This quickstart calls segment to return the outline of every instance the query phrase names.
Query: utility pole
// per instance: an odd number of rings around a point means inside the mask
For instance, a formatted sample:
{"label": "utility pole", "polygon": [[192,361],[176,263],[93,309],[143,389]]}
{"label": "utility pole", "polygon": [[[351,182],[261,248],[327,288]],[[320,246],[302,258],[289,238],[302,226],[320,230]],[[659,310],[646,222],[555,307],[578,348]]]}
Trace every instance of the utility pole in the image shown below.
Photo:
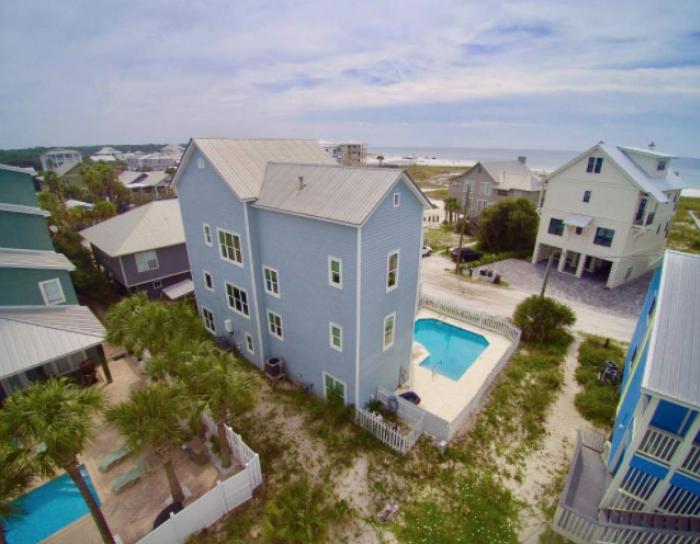
{"label": "utility pole", "polygon": [[462,213],[462,223],[460,227],[460,236],[458,250],[458,254],[456,260],[456,267],[455,272],[458,277],[460,273],[462,254],[462,247],[464,234],[464,230],[467,214],[470,190],[470,185],[468,181],[466,181],[466,192],[464,193]]}
{"label": "utility pole", "polygon": [[551,250],[548,259],[541,289],[540,296],[542,299],[545,295],[545,292],[550,273],[556,251],[557,250]]}

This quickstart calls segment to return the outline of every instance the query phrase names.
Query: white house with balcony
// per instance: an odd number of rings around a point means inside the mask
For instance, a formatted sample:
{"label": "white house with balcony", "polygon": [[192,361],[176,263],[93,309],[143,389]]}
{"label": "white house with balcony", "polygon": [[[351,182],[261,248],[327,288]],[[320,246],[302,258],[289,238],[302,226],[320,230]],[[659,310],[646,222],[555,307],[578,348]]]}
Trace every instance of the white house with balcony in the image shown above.
{"label": "white house with balcony", "polygon": [[679,175],[671,169],[672,156],[657,152],[652,142],[648,149],[618,146],[601,142],[587,150],[549,175],[544,183],[539,205],[540,223],[532,263],[547,259],[552,253],[559,271],[572,274],[579,278],[583,276],[600,279],[610,289],[642,275],[660,264],[674,213],[677,208],[683,183]]}

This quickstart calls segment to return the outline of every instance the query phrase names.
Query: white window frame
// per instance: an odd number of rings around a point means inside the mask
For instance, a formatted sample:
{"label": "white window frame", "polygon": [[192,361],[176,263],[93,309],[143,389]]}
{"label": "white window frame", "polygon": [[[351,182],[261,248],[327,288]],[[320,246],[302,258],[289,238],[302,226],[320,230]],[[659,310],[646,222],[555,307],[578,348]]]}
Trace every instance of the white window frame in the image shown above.
{"label": "white window frame", "polygon": [[[278,270],[268,266],[263,265],[263,283],[264,289],[266,293],[277,298],[281,298],[280,291],[280,276]],[[276,292],[274,289],[269,291],[268,286],[267,271],[274,273],[276,277],[273,287],[276,287]],[[273,283],[271,279],[269,283]]]}
{"label": "white window frame", "polygon": [[[230,282],[226,281],[224,283],[224,291],[228,308],[238,315],[250,320],[250,299],[246,290],[239,286]],[[239,300],[242,308],[247,308],[247,314],[241,309],[240,311],[235,305],[236,299],[234,290],[237,290],[245,295],[245,305],[241,297]],[[231,293],[229,293],[229,287],[231,287]],[[233,298],[234,304],[230,303]]]}
{"label": "white window frame", "polygon": [[[329,322],[329,346],[333,349],[339,352],[343,352],[343,327],[333,322]],[[333,328],[337,328],[339,332],[339,337],[340,345],[335,345],[334,340]]]}
{"label": "white window frame", "polygon": [[158,289],[162,288],[163,285],[162,280],[156,280],[152,282],[152,286],[154,289]]}
{"label": "white window frame", "polygon": [[205,223],[203,223],[203,229],[204,241],[207,246],[211,247],[213,244],[211,229],[210,225]]}
{"label": "white window frame", "polygon": [[480,185],[480,195],[483,196],[490,196],[492,187],[490,182],[481,182]]}
{"label": "white window frame", "polygon": [[[399,283],[400,254],[400,250],[398,249],[389,252],[387,257],[386,274],[385,284],[386,290],[386,294],[394,290],[398,287]],[[396,270],[395,277],[395,282],[393,286],[389,286],[390,262],[393,255],[397,256]]]}
{"label": "white window frame", "polygon": [[203,158],[199,157],[198,159],[197,157],[197,168],[200,169],[204,169],[205,167],[205,162]]}
{"label": "white window frame", "polygon": [[343,385],[344,389],[343,402],[344,405],[347,405],[348,389],[346,382],[337,378],[333,375],[325,371],[322,371],[322,382],[323,396],[324,400],[328,400],[327,398],[326,385],[326,377],[330,377],[334,381]]}
{"label": "white window frame", "polygon": [[[279,314],[270,310],[269,309],[267,314],[268,322],[268,331],[271,336],[281,341],[285,340],[284,339],[284,329],[282,316]],[[280,334],[277,334],[276,330],[273,332],[273,326],[272,317],[278,318],[279,322]]]}
{"label": "white window frame", "polygon": [[401,194],[399,192],[395,192],[394,194],[393,192],[393,207],[396,208],[400,206],[400,198]]}
{"label": "white window frame", "polygon": [[[42,295],[45,305],[51,306],[61,304],[66,301],[66,297],[61,284],[60,278],[54,278],[37,283]],[[60,293],[61,300],[50,302],[47,297],[45,290],[45,286],[54,283],[56,284]]]}
{"label": "white window frame", "polygon": [[[340,257],[328,256],[328,281],[329,285],[338,289],[343,289],[343,261]],[[339,264],[339,273],[340,279],[339,283],[333,282],[332,262],[336,260]]]}
{"label": "white window frame", "polygon": [[[242,243],[242,239],[239,233],[219,228],[217,226],[217,243],[218,245],[220,258],[226,262],[233,264],[242,268],[244,267]],[[220,238],[221,233],[230,235],[234,238],[238,238],[238,252],[240,257],[240,261],[233,259],[231,259],[224,255],[222,244]],[[234,244],[233,248],[234,258],[236,254],[236,249]]]}
{"label": "white window frame", "polygon": [[[134,254],[134,258],[136,265],[138,273],[143,273],[153,271],[159,269],[159,262],[157,252],[156,250],[148,250],[140,252]],[[151,260],[155,260],[155,267],[151,268],[149,263]],[[151,253],[155,259],[149,259]],[[140,264],[140,258],[145,259],[145,263],[142,260]],[[147,268],[142,268],[142,264],[146,265]],[[149,257],[143,257],[147,255]]]}
{"label": "white window frame", "polygon": [[255,355],[254,347],[253,338],[251,334],[247,332],[245,332],[245,341],[246,349],[251,355]]}
{"label": "white window frame", "polygon": [[[216,334],[216,329],[215,318],[213,312],[206,307],[202,306],[201,308],[202,312],[202,317],[204,324],[205,329],[212,334]],[[212,328],[208,328],[208,322],[205,311],[211,315]]]}
{"label": "white window frame", "polygon": [[[213,292],[215,291],[214,284],[214,280],[213,275],[209,272],[205,270],[203,270],[203,278],[205,290],[206,289],[210,291]],[[211,286],[210,288],[207,284],[207,275],[211,281]]]}
{"label": "white window frame", "polygon": [[[382,336],[383,347],[383,351],[387,351],[389,349],[394,345],[395,341],[396,319],[396,312],[392,312],[386,316],[383,321]],[[388,319],[393,319],[392,326],[391,336],[391,340],[389,344],[386,343],[386,328]]]}

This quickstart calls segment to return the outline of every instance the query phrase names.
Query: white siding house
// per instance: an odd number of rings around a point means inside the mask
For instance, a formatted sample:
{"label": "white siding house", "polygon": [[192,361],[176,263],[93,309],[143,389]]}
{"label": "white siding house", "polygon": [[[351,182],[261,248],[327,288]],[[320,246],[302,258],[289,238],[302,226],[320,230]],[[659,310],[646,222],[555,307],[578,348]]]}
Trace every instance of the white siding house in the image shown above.
{"label": "white siding house", "polygon": [[587,150],[551,174],[544,183],[540,204],[540,222],[532,263],[548,258],[552,251],[559,271],[580,276],[599,277],[611,289],[641,275],[660,264],[673,216],[675,212],[683,185],[681,178],[670,169],[671,156],[659,153],[653,149],[641,149],[601,143]]}

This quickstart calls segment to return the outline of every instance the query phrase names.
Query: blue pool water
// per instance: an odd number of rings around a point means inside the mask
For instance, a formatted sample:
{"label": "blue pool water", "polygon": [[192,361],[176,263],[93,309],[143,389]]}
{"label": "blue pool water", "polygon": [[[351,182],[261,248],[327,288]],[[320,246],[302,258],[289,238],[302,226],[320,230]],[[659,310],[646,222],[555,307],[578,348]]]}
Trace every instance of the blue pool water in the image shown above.
{"label": "blue pool water", "polygon": [[[89,512],[87,505],[84,501],[78,489],[68,475],[65,474],[46,483],[13,501],[25,511],[25,515],[7,522],[8,530],[6,535],[8,544],[34,544],[46,538]],[[81,472],[99,505],[100,501],[86,470],[81,466]]]}
{"label": "blue pool water", "polygon": [[428,351],[430,355],[421,362],[420,366],[428,368],[455,381],[459,380],[464,373],[490,344],[483,336],[454,326],[436,319],[418,319],[415,324],[415,340],[421,343]]}

